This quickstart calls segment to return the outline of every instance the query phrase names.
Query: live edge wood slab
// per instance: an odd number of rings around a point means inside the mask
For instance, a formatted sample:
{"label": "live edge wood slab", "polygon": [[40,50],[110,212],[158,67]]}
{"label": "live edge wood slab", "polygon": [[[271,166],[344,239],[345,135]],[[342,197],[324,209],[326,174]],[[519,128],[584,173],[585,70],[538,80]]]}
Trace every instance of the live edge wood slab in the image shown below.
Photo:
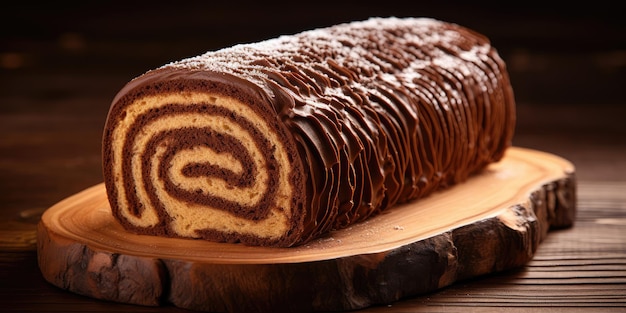
{"label": "live edge wood slab", "polygon": [[374,218],[344,230],[335,232],[310,244],[292,248],[269,248],[137,235],[125,231],[112,217],[103,184],[93,186],[54,205],[44,213],[38,227],[38,263],[44,278],[52,284],[75,293],[99,299],[133,304],[155,306],[168,304],[187,309],[221,312],[301,312],[351,310],[378,304],[387,304],[400,299],[436,290],[461,280],[523,266],[531,260],[538,246],[551,229],[572,226],[576,210],[576,186],[574,165],[563,158],[544,152],[513,146],[504,159],[466,182],[411,203],[395,207]]}

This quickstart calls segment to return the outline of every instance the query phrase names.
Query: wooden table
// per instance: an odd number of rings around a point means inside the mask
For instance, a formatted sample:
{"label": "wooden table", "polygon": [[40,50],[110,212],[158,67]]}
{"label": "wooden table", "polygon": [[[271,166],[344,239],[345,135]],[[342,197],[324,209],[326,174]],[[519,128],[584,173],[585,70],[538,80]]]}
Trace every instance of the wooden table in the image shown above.
{"label": "wooden table", "polygon": [[[36,225],[45,210],[58,201],[102,181],[100,158],[100,135],[110,101],[125,82],[144,71],[167,62],[240,41],[252,41],[318,25],[327,25],[343,20],[375,15],[366,8],[354,11],[340,10],[335,17],[303,19],[294,15],[282,21],[290,28],[280,28],[280,23],[269,23],[253,32],[244,22],[238,24],[223,17],[229,11],[223,7],[216,13],[208,13],[214,22],[198,27],[199,10],[193,18],[173,19],[171,25],[188,25],[169,28],[158,26],[166,11],[152,9],[160,14],[152,18],[144,17],[144,29],[133,22],[133,10],[117,13],[113,9],[97,11],[57,10],[55,19],[42,10],[28,11],[23,7],[1,25],[5,30],[14,22],[34,23],[41,36],[16,27],[13,34],[1,38],[0,67],[0,312],[47,312],[70,311],[93,312],[189,312],[175,307],[144,307],[104,302],[68,293],[49,284],[40,276],[36,256]],[[562,49],[536,49],[522,30],[543,25],[541,20],[529,26],[522,16],[517,19],[472,19],[456,14],[443,14],[441,7],[412,13],[466,22],[493,37],[509,66],[518,101],[518,127],[514,144],[557,154],[575,163],[578,182],[578,213],[574,227],[551,232],[531,262],[523,268],[460,282],[442,290],[400,301],[391,305],[367,308],[361,312],[626,312],[626,128],[623,121],[626,116],[626,103],[623,97],[626,57],[623,51],[624,27],[613,20],[595,26],[599,37],[583,37],[588,41],[598,41],[597,49],[567,50],[566,28],[550,27],[536,39],[544,43],[561,38]],[[209,42],[201,40],[211,28],[225,23],[239,29],[237,36],[216,32]],[[387,10],[374,12],[407,15],[411,12]],[[254,19],[254,9],[243,10],[245,18]]]}

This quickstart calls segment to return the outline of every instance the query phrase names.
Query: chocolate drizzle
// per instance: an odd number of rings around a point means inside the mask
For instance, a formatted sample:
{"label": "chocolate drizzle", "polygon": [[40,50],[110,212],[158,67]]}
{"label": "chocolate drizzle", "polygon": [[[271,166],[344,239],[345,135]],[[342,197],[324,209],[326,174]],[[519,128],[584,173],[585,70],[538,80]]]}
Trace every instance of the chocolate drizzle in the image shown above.
{"label": "chocolate drizzle", "polygon": [[[142,86],[172,81],[172,77],[221,82],[235,90],[254,90],[265,103],[259,105],[275,116],[276,129],[287,134],[286,144],[296,144],[291,150],[302,167],[292,172],[304,181],[301,188],[295,188],[294,193],[299,195],[293,207],[304,207],[304,224],[302,233],[296,243],[304,243],[334,229],[340,229],[373,216],[393,205],[426,196],[437,190],[463,181],[490,163],[498,161],[510,145],[515,125],[515,103],[505,64],[484,36],[457,25],[424,18],[373,18],[365,21],[343,24],[245,45],[238,45],[169,64],[139,77],[122,90],[114,102],[120,101],[126,93]],[[212,170],[199,164],[202,172]],[[237,143],[228,145],[237,150]],[[190,175],[201,173],[189,170]]]}

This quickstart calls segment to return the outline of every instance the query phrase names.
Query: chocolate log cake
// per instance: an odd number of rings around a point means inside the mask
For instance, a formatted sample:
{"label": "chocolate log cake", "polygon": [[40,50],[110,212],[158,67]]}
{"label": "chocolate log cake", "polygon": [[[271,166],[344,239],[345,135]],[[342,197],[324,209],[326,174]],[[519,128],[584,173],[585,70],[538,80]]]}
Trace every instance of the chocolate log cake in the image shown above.
{"label": "chocolate log cake", "polygon": [[371,217],[394,205],[424,197],[438,190],[464,181],[490,164],[499,161],[511,143],[515,124],[515,102],[505,65],[486,37],[462,26],[426,18],[371,18],[249,44],[237,45],[168,64],[137,77],[124,86],[113,100],[103,133],[103,161],[104,179],[113,215],[126,229],[137,233],[173,237],[200,238],[212,241],[283,247],[298,245]]}

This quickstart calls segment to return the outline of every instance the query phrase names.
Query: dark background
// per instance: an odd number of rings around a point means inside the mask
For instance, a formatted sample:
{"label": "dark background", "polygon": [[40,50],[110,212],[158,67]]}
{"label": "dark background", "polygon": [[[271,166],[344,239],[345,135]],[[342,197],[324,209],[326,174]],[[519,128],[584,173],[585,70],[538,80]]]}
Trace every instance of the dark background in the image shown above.
{"label": "dark background", "polygon": [[52,1],[46,5],[17,4],[16,8],[0,12],[2,37],[1,52],[23,54],[25,64],[20,70],[41,70],[49,68],[80,69],[102,75],[127,71],[127,78],[167,62],[239,43],[253,42],[314,28],[376,16],[426,16],[457,23],[474,29],[488,36],[509,65],[518,98],[520,102],[579,103],[617,103],[620,99],[616,96],[626,77],[626,25],[622,10],[606,1],[559,4],[525,2],[437,1],[336,1],[243,2],[233,1],[182,1],[165,3],[141,1],[87,1],[70,5]]}
{"label": "dark background", "polygon": [[105,75],[113,71],[127,71],[128,78],[167,62],[236,44],[257,41],[314,28],[376,16],[421,16],[437,18],[470,27],[488,36],[509,64],[518,98],[522,102],[579,103],[614,103],[620,99],[616,96],[626,75],[626,25],[622,10],[608,2],[599,1],[555,5],[529,2],[514,3],[469,1],[420,1],[410,2],[393,0],[374,3],[359,1],[297,1],[289,2],[185,1],[173,3],[109,1],[101,3],[97,1],[66,5],[52,1],[46,5],[23,5],[1,12],[2,52],[23,54],[25,64],[21,70],[33,70],[50,68],[81,69]]}
{"label": "dark background", "polygon": [[[461,24],[487,35],[508,65],[518,105],[517,131],[514,144],[554,152],[574,161],[598,158],[596,162],[615,162],[617,167],[608,176],[620,180],[626,170],[614,152],[626,149],[624,120],[626,111],[623,97],[626,79],[626,29],[621,9],[602,1],[560,4],[453,1],[383,1],[373,2],[339,1],[240,2],[234,1],[183,1],[163,3],[142,1],[87,1],[68,4],[58,2],[36,5],[23,1],[2,9],[0,16],[0,206],[16,210],[31,209],[42,210],[63,198],[101,181],[100,154],[100,136],[109,105],[116,92],[128,81],[148,70],[169,62],[240,43],[253,42],[314,28],[376,16],[424,16]],[[580,174],[592,180],[597,174],[593,168],[584,168]],[[589,148],[573,149],[584,143]]]}

